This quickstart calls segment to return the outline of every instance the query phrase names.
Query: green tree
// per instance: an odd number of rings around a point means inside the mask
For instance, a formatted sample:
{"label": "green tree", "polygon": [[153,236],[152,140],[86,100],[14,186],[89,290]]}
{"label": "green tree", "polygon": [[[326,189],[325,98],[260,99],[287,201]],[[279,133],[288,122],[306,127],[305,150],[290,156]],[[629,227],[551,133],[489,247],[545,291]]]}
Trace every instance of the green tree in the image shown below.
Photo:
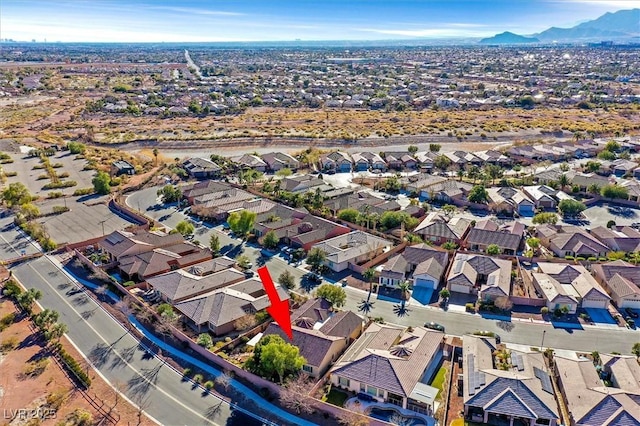
{"label": "green tree", "polygon": [[490,179],[491,177],[492,183],[493,184],[494,184],[496,179],[502,178],[503,174],[503,171],[501,167],[497,165],[493,164],[488,164],[488,165],[484,167],[485,172]]}
{"label": "green tree", "polygon": [[488,200],[488,193],[485,187],[481,185],[475,185],[469,193],[468,198],[469,201],[475,203],[486,203]]}
{"label": "green tree", "polygon": [[95,192],[99,194],[104,195],[109,194],[110,188],[111,179],[108,173],[102,171],[98,171],[96,175],[93,177],[92,182]]}
{"label": "green tree", "polygon": [[215,256],[219,255],[221,247],[221,245],[219,237],[217,234],[212,234],[210,238],[209,246],[214,255]]}
{"label": "green tree", "polygon": [[531,108],[535,105],[535,101],[531,95],[525,95],[520,98],[519,101],[520,106],[527,109]]}
{"label": "green tree", "polygon": [[68,328],[65,324],[56,322],[49,327],[45,332],[44,330],[44,335],[45,339],[49,342],[54,342],[54,343],[58,342],[63,335],[68,332]]}
{"label": "green tree", "polygon": [[488,245],[486,250],[487,254],[492,255],[496,255],[500,254],[501,250],[499,246],[495,244],[492,244]]}
{"label": "green tree", "polygon": [[526,240],[526,243],[531,250],[531,259],[536,254],[540,246],[540,241],[539,239],[535,237],[531,237]]}
{"label": "green tree", "polygon": [[285,177],[291,176],[293,173],[291,169],[287,168],[283,168],[276,172],[276,176]]}
{"label": "green tree", "polygon": [[544,212],[546,213],[539,213],[535,215],[534,216],[532,220],[533,225],[534,224],[550,224],[555,225],[558,221],[558,216],[554,213],[548,213]]}
{"label": "green tree", "polygon": [[207,349],[211,348],[212,345],[213,347],[213,341],[209,333],[202,333],[198,336],[197,340],[197,344]]}
{"label": "green tree", "polygon": [[387,178],[384,182],[384,187],[385,191],[390,192],[398,192],[401,188],[401,183],[398,178],[397,176],[392,176]]}
{"label": "green tree", "polygon": [[605,150],[615,153],[615,152],[619,152],[621,148],[621,145],[617,142],[614,140],[609,140],[605,146]]}
{"label": "green tree", "polygon": [[558,179],[558,183],[563,191],[568,185],[569,185],[570,181],[567,175],[563,173],[563,174],[560,175]]}
{"label": "green tree", "polygon": [[277,247],[280,240],[277,236],[275,231],[271,230],[264,235],[262,242],[263,246],[268,249],[273,249]]}
{"label": "green tree", "polygon": [[448,216],[450,216],[454,214],[457,210],[457,207],[453,205],[447,204],[442,207],[443,212]]}
{"label": "green tree", "polygon": [[442,248],[449,251],[453,251],[453,250],[457,249],[458,245],[456,243],[449,241],[446,242],[442,244]]}
{"label": "green tree", "polygon": [[175,229],[177,232],[184,236],[192,235],[194,233],[195,229],[194,225],[191,222],[184,220],[175,225]]}
{"label": "green tree", "polygon": [[582,203],[576,200],[568,199],[564,199],[559,202],[558,208],[564,217],[572,217],[576,216],[586,209],[586,206]]}
{"label": "green tree", "polygon": [[562,172],[566,172],[570,170],[570,166],[569,164],[565,162],[566,163],[561,163],[559,167]]}
{"label": "green tree", "polygon": [[616,227],[616,222],[613,220],[609,220],[606,225],[606,227],[610,229]]}
{"label": "green tree", "polygon": [[358,223],[360,219],[361,215],[359,211],[355,209],[349,208],[347,209],[342,210],[337,214],[338,219],[353,223]]}
{"label": "green tree", "polygon": [[429,151],[432,152],[439,152],[441,148],[441,145],[439,144],[438,144],[433,143],[429,144]]}
{"label": "green tree", "polygon": [[309,252],[307,256],[306,262],[311,268],[312,272],[317,272],[322,268],[323,264],[326,259],[326,253],[321,249],[317,247],[313,247]]}
{"label": "green tree", "polygon": [[245,269],[245,270],[250,268],[251,263],[249,259],[246,255],[240,255],[240,256],[236,258],[236,262],[241,269]]}
{"label": "green tree", "polygon": [[628,191],[626,188],[616,185],[605,185],[601,190],[601,195],[606,198],[617,199],[628,199],[629,197]]}
{"label": "green tree", "polygon": [[337,308],[344,306],[346,299],[346,294],[345,290],[341,287],[331,284],[321,284],[316,291],[317,296],[325,299]]}
{"label": "green tree", "polygon": [[363,277],[369,284],[369,292],[371,295],[373,288],[373,283],[375,279],[376,272],[374,268],[369,268],[363,272]]}
{"label": "green tree", "polygon": [[382,214],[379,219],[380,226],[385,229],[392,229],[397,227],[404,223],[406,229],[410,229],[414,227],[418,224],[418,220],[407,213],[402,211],[387,211]]}
{"label": "green tree", "polygon": [[177,187],[173,185],[169,184],[163,187],[157,191],[157,195],[161,198],[163,203],[171,203],[179,201],[182,197],[182,191]]}
{"label": "green tree", "polygon": [[451,160],[446,156],[444,155],[440,155],[434,159],[434,167],[435,167],[443,171],[446,171],[451,164]]}
{"label": "green tree", "polygon": [[599,185],[594,183],[588,186],[587,191],[588,193],[598,195],[600,194],[600,187]]}
{"label": "green tree", "polygon": [[38,299],[39,301],[42,297],[42,292],[39,290],[31,288],[31,289],[21,293],[16,296],[16,301],[21,308],[29,315],[31,315],[33,311],[33,306]]}
{"label": "green tree", "polygon": [[606,150],[604,150],[597,155],[597,158],[600,159],[607,161],[612,161],[616,159],[616,154],[610,151]]}
{"label": "green tree", "polygon": [[281,384],[287,376],[298,373],[306,363],[306,359],[299,354],[299,348],[291,344],[286,342],[278,335],[267,335],[260,340],[254,349],[253,357],[248,360],[246,365],[249,370],[266,378],[271,379],[277,377]]}
{"label": "green tree", "polygon": [[449,299],[450,295],[450,293],[448,289],[447,288],[443,288],[439,293],[440,298],[444,300],[445,300]]}
{"label": "green tree", "polygon": [[289,290],[291,290],[296,287],[295,286],[295,282],[293,274],[287,270],[286,270],[280,274],[277,281],[280,285]]}
{"label": "green tree", "polygon": [[585,164],[585,168],[590,172],[595,172],[599,171],[600,167],[601,167],[601,163],[596,161],[589,161]]}
{"label": "green tree", "polygon": [[74,142],[70,142],[67,144],[67,148],[68,148],[70,153],[75,155],[80,154],[84,154],[86,150],[86,146],[82,143]]}
{"label": "green tree", "polygon": [[239,236],[243,239],[253,230],[257,214],[248,210],[243,210],[240,212],[234,212],[230,214],[227,220],[230,228],[235,234]]}
{"label": "green tree", "polygon": [[410,145],[407,149],[408,151],[411,155],[415,154],[418,150],[418,147],[414,145]]}
{"label": "green tree", "polygon": [[37,206],[32,203],[27,203],[20,205],[18,213],[27,220],[31,220],[36,218],[40,216],[40,211]]}
{"label": "green tree", "polygon": [[1,195],[1,199],[7,207],[11,208],[15,206],[19,206],[30,202],[33,200],[33,196],[29,192],[27,188],[23,183],[19,182],[9,184],[2,192]]}

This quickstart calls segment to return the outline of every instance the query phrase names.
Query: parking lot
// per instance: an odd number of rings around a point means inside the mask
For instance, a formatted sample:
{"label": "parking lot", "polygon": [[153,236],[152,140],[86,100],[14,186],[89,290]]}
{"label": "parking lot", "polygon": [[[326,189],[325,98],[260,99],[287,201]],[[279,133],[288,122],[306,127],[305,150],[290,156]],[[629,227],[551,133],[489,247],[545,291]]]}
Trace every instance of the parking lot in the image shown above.
{"label": "parking lot", "polygon": [[13,224],[14,216],[13,215],[0,218],[0,257],[3,261],[25,255],[33,254],[38,252],[35,246],[26,239],[20,229]]}
{"label": "parking lot", "polygon": [[17,172],[16,176],[7,177],[7,184],[18,182],[24,183],[32,194],[44,197],[50,192],[55,191],[71,195],[76,189],[83,188],[92,187],[91,181],[94,174],[94,170],[82,170],[87,162],[83,159],[75,159],[75,155],[70,154],[68,151],[61,151],[50,157],[49,160],[52,165],[56,163],[61,163],[63,167],[55,168],[56,173],[60,174],[65,172],[70,173],[68,177],[59,179],[64,181],[71,180],[78,182],[76,186],[65,188],[47,190],[43,190],[42,187],[50,182],[50,178],[38,180],[38,176],[46,173],[46,169],[33,169],[33,167],[40,163],[39,157],[30,157],[26,154],[18,153],[8,153],[13,157],[14,163],[7,163],[2,165],[3,169],[8,172]]}
{"label": "parking lot", "polygon": [[[120,230],[132,224],[128,220],[113,213],[106,204],[108,197],[88,197],[68,197],[66,203],[70,211],[61,214],[39,218],[37,221],[44,224],[50,236],[57,244],[78,242],[108,234],[116,230]],[[53,206],[64,206],[64,202],[61,198],[38,203],[41,212],[45,213],[51,210]]]}

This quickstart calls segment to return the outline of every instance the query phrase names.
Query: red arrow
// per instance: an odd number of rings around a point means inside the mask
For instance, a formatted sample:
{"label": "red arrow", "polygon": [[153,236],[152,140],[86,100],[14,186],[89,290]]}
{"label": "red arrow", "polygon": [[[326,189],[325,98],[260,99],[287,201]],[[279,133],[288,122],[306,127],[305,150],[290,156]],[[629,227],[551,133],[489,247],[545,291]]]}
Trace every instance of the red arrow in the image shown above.
{"label": "red arrow", "polygon": [[271,302],[270,306],[266,308],[267,311],[285,333],[286,333],[290,340],[293,340],[291,320],[288,300],[280,300],[279,296],[269,272],[266,266],[258,268],[258,273],[263,284],[268,297]]}

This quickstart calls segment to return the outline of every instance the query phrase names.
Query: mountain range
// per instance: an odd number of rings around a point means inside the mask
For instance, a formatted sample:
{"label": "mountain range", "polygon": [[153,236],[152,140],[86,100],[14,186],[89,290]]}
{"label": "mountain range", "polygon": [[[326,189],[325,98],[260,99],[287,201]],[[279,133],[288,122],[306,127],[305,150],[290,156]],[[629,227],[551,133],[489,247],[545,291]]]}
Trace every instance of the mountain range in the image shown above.
{"label": "mountain range", "polygon": [[605,14],[596,19],[582,23],[570,28],[562,28],[552,27],[542,32],[528,36],[523,36],[508,32],[498,34],[493,37],[482,39],[480,44],[507,44],[563,42],[590,41],[615,40],[624,39],[628,40],[640,38],[640,9],[623,10]]}

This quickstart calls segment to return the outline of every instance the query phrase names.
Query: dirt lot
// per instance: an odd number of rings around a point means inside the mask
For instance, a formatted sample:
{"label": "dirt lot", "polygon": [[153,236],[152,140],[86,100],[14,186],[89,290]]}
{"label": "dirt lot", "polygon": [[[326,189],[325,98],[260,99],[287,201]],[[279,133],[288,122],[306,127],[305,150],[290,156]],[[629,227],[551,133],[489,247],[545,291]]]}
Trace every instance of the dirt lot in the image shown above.
{"label": "dirt lot", "polygon": [[[92,379],[92,386],[86,393],[76,390],[61,368],[51,357],[45,369],[38,377],[24,379],[23,375],[27,361],[39,359],[44,355],[39,340],[35,339],[29,326],[29,321],[25,319],[14,323],[2,332],[2,343],[14,338],[18,345],[16,349],[10,351],[4,356],[0,355],[0,363],[3,374],[0,374],[0,412],[9,415],[13,410],[24,409],[36,409],[46,403],[48,396],[50,403],[56,395],[62,399],[62,403],[58,409],[53,411],[41,410],[41,414],[53,414],[38,425],[54,425],[78,408],[89,411],[95,421],[99,421],[110,409],[118,424],[138,424],[137,410],[120,397],[116,405],[115,393],[111,387],[92,371],[90,375]],[[16,310],[12,302],[0,297],[0,318]],[[81,356],[65,338],[62,344],[68,352],[78,360],[82,360]],[[102,413],[88,402],[91,398],[99,404],[104,404]],[[9,425],[23,425],[28,422],[15,419]],[[155,425],[143,416],[141,425]],[[103,425],[114,424],[105,421]],[[3,421],[11,420],[4,417]]]}

